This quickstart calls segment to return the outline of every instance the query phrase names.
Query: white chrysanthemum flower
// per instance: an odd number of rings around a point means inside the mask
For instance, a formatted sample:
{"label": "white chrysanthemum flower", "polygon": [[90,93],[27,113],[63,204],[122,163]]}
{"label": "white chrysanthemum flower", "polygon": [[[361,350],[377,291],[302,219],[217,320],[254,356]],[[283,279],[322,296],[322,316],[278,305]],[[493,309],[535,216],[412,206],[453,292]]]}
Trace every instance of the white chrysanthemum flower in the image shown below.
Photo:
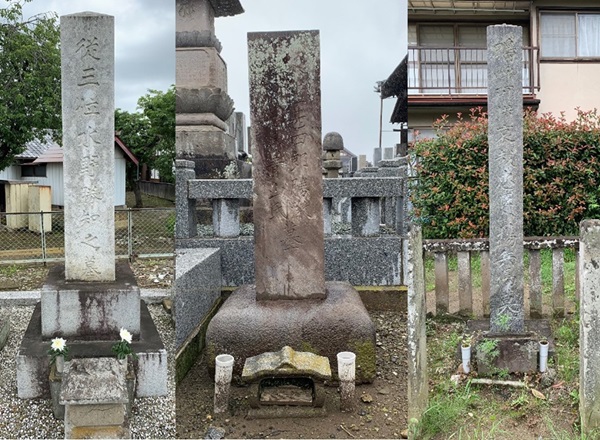
{"label": "white chrysanthemum flower", "polygon": [[130,344],[131,344],[132,340],[132,336],[130,332],[127,330],[123,328],[120,329],[120,334],[121,340],[125,341]]}
{"label": "white chrysanthemum flower", "polygon": [[66,345],[66,340],[62,338],[53,338],[51,344],[51,348],[54,350],[58,351],[62,351],[65,349]]}

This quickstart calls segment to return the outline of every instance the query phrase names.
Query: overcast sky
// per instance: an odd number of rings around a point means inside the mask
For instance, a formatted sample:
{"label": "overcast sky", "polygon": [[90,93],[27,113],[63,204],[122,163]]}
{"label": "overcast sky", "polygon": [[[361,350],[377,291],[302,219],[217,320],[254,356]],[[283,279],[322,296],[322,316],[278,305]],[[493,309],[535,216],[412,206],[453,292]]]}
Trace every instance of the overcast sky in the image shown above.
{"label": "overcast sky", "polygon": [[[375,0],[370,2],[355,0],[240,0],[246,13],[233,17],[216,19],[216,33],[223,46],[222,55],[228,66],[229,94],[234,99],[236,110],[244,112],[249,120],[249,108],[246,33],[254,31],[296,30],[320,29],[323,134],[337,130],[344,138],[345,146],[356,154],[366,154],[368,160],[372,160],[372,149],[378,145],[379,127],[379,97],[373,91],[376,81],[386,79],[406,54],[406,0]],[[175,0],[34,0],[24,6],[24,15],[28,17],[37,13],[53,11],[61,15],[89,10],[115,16],[116,30],[116,85],[116,107],[135,112],[138,98],[151,89],[165,90],[175,82]],[[390,131],[398,126],[387,125],[395,100],[389,99],[384,102],[384,123],[383,146],[391,146],[398,142],[399,134]]]}

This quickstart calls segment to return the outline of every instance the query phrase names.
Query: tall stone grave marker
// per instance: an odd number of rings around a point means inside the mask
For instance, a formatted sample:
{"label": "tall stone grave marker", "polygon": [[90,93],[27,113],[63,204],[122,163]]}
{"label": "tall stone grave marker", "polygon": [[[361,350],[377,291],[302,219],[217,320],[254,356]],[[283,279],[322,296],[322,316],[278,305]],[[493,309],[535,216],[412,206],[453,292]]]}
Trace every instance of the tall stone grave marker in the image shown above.
{"label": "tall stone grave marker", "polygon": [[320,59],[318,30],[301,32],[253,33],[248,34],[251,107],[252,144],[256,146],[253,158],[254,174],[255,265],[257,299],[296,299],[325,297],[324,265],[324,248],[321,163]]}
{"label": "tall stone grave marker", "polygon": [[488,131],[489,153],[490,247],[491,282],[490,287],[490,330],[494,333],[524,333],[523,269],[523,179],[522,98],[522,30],[520,26],[506,25],[496,25],[487,27],[488,53],[488,102],[489,122]]}
{"label": "tall stone grave marker", "polygon": [[167,393],[167,354],[146,305],[140,302],[140,292],[128,262],[115,263],[114,232],[114,17],[91,12],[84,12],[61,17],[61,46],[63,129],[65,155],[65,265],[56,265],[50,269],[41,293],[41,300],[35,308],[17,355],[17,385],[19,398],[32,398],[46,396],[50,390],[48,371],[49,363],[48,348],[51,337],[68,338],[71,359],[115,357],[111,347],[119,338],[120,329],[125,327],[133,336],[132,349],[138,355],[136,370],[136,396],[163,395]]}
{"label": "tall stone grave marker", "polygon": [[[230,353],[235,359],[233,375],[240,376],[246,359],[266,352],[279,351],[286,345],[301,352],[308,347],[329,359],[334,371],[337,364],[336,355],[341,351],[357,352],[357,382],[373,381],[375,369],[375,334],[374,327],[357,291],[347,282],[325,282],[324,249],[323,196],[321,170],[320,70],[319,34],[316,30],[287,32],[253,33],[248,34],[253,157],[255,246],[255,285],[242,285],[231,294],[208,325],[206,332],[206,351],[211,355]],[[214,364],[210,358],[208,365],[212,369]]]}
{"label": "tall stone grave marker", "polygon": [[115,281],[114,217],[114,17],[86,12],[61,17],[62,112],[63,126],[65,205],[65,275],[67,280],[90,281]]}

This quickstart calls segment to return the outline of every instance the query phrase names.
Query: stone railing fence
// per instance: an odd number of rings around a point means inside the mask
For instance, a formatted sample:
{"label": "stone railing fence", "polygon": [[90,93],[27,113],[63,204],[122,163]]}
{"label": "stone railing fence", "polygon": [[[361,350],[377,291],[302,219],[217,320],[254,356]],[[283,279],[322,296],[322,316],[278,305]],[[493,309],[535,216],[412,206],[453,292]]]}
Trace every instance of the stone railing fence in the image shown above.
{"label": "stone railing fence", "polygon": [[[371,178],[323,178],[323,215],[324,219],[326,280],[347,281],[356,286],[397,286],[403,284],[402,269],[402,234],[404,226],[403,199],[405,177],[375,177]],[[240,199],[253,199],[252,179],[194,179],[193,161],[176,160],[177,199],[176,244],[177,249],[194,248],[221,248],[223,286],[236,286],[254,282],[254,248],[253,237],[241,236],[239,217]],[[333,199],[351,198],[351,226],[348,234],[336,235],[332,233],[332,211]],[[213,211],[213,237],[198,236],[198,227],[195,215],[195,203],[197,199],[211,200]],[[386,197],[396,197],[396,219],[394,227],[381,231],[381,200]]]}
{"label": "stone railing fence", "polygon": [[[448,256],[455,253],[457,260],[457,276],[458,310],[459,314],[478,317],[489,316],[490,272],[489,243],[487,239],[466,239],[462,240],[423,240],[424,252],[434,255],[435,293],[435,306],[436,314],[447,313],[450,309],[451,296],[457,292],[450,292],[450,282],[448,266]],[[577,269],[579,256],[579,237],[530,237],[524,239],[524,255],[528,255],[528,267],[524,268],[526,281],[524,289],[526,312],[532,318],[540,318],[544,316],[564,316],[566,305],[564,274],[564,252],[568,247],[575,250]],[[552,279],[551,300],[543,304],[542,295],[542,262],[540,253],[542,249],[552,249]],[[481,289],[476,291],[481,294],[474,298],[473,280],[471,265],[471,259],[474,254],[480,254]],[[575,269],[575,296],[579,298],[579,274]]]}

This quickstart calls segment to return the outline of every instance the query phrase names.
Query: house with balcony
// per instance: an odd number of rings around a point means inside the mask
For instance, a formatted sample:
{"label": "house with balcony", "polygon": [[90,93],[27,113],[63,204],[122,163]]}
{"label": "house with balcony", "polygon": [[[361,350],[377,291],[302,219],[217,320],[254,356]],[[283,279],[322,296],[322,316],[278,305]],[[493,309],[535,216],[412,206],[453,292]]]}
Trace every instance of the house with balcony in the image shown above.
{"label": "house with balcony", "polygon": [[487,73],[486,26],[506,23],[521,26],[523,30],[523,106],[557,115],[564,112],[568,120],[576,116],[576,107],[589,110],[600,106],[600,1],[574,1],[534,0],[530,1],[408,0],[408,113],[409,141],[414,139],[416,130],[420,133],[419,137],[430,137],[436,134],[431,124],[443,114],[450,115],[450,121],[459,112],[467,114],[472,107],[487,107]]}

